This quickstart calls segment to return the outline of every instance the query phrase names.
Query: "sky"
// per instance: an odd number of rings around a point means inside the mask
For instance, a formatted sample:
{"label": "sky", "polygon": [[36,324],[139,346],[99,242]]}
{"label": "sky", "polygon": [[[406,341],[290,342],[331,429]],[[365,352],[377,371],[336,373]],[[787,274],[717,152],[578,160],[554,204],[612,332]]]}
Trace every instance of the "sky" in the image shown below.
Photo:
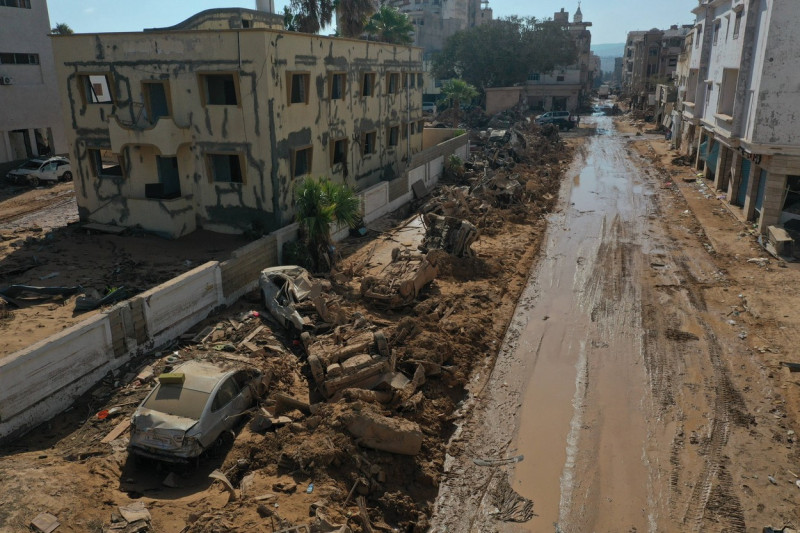
{"label": "sky", "polygon": [[[48,0],[51,25],[66,23],[78,33],[140,31],[145,28],[171,26],[202,10],[218,7],[254,7],[256,0]],[[654,27],[667,28],[673,24],[687,24],[693,21],[692,9],[698,5],[698,0],[582,0],[581,7],[585,21],[592,22],[592,44],[615,43],[625,42],[627,31],[650,29]],[[533,16],[540,18],[550,18],[563,7],[573,15],[578,5],[577,0],[490,0],[489,4],[496,18],[510,15]],[[275,12],[282,13],[286,0],[275,0]]]}

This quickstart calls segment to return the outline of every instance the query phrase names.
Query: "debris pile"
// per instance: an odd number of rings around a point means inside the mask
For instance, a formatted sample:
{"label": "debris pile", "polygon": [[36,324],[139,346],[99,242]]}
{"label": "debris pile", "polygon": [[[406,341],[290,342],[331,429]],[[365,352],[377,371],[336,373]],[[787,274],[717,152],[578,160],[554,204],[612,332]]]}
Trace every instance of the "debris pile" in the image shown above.
{"label": "debris pile", "polygon": [[392,251],[392,260],[381,276],[366,276],[361,283],[361,297],[377,306],[388,309],[394,309],[408,305],[415,300],[417,296],[424,287],[433,281],[438,272],[436,266],[428,259],[427,255],[413,253],[406,249],[396,248]]}

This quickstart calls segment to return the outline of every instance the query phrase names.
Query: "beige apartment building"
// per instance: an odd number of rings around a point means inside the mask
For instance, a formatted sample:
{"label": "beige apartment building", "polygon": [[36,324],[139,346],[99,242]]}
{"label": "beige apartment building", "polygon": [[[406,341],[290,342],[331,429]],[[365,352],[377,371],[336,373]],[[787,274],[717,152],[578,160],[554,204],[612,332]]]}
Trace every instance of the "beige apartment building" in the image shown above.
{"label": "beige apartment building", "polygon": [[419,48],[282,31],[282,18],[276,14],[246,9],[217,9],[202,12],[175,26],[136,33],[87,34],[55,37],[56,66],[68,128],[67,135],[81,220],[125,227],[138,226],[173,238],[185,235],[200,227],[221,232],[272,231],[293,221],[294,186],[306,176],[326,176],[361,190],[402,175],[414,154],[422,150],[422,52]]}

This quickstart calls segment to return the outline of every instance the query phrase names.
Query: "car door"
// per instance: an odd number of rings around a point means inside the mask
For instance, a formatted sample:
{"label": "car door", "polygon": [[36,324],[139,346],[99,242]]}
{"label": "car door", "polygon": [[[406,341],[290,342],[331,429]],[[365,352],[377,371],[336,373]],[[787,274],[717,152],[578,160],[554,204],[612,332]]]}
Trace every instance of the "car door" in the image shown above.
{"label": "car door", "polygon": [[206,447],[213,443],[222,432],[233,426],[235,419],[231,419],[231,415],[237,413],[236,408],[236,400],[240,392],[234,376],[228,376],[223,382],[217,390],[211,402],[210,409],[203,418],[202,425],[202,433],[199,437],[201,444]]}
{"label": "car door", "polygon": [[41,181],[57,181],[57,169],[58,163],[54,161],[46,164],[36,173]]}

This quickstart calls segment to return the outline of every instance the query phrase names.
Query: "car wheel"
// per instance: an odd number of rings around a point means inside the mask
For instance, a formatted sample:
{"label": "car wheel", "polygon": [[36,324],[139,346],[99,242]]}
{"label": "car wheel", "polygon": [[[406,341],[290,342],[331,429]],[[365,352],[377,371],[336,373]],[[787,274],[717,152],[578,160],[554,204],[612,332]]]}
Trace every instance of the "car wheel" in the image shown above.
{"label": "car wheel", "polygon": [[40,182],[39,178],[34,176],[29,178],[29,183],[32,187],[36,187],[38,186]]}
{"label": "car wheel", "polygon": [[73,177],[71,172],[70,171],[66,171],[62,176],[63,181],[68,182],[72,181]]}

